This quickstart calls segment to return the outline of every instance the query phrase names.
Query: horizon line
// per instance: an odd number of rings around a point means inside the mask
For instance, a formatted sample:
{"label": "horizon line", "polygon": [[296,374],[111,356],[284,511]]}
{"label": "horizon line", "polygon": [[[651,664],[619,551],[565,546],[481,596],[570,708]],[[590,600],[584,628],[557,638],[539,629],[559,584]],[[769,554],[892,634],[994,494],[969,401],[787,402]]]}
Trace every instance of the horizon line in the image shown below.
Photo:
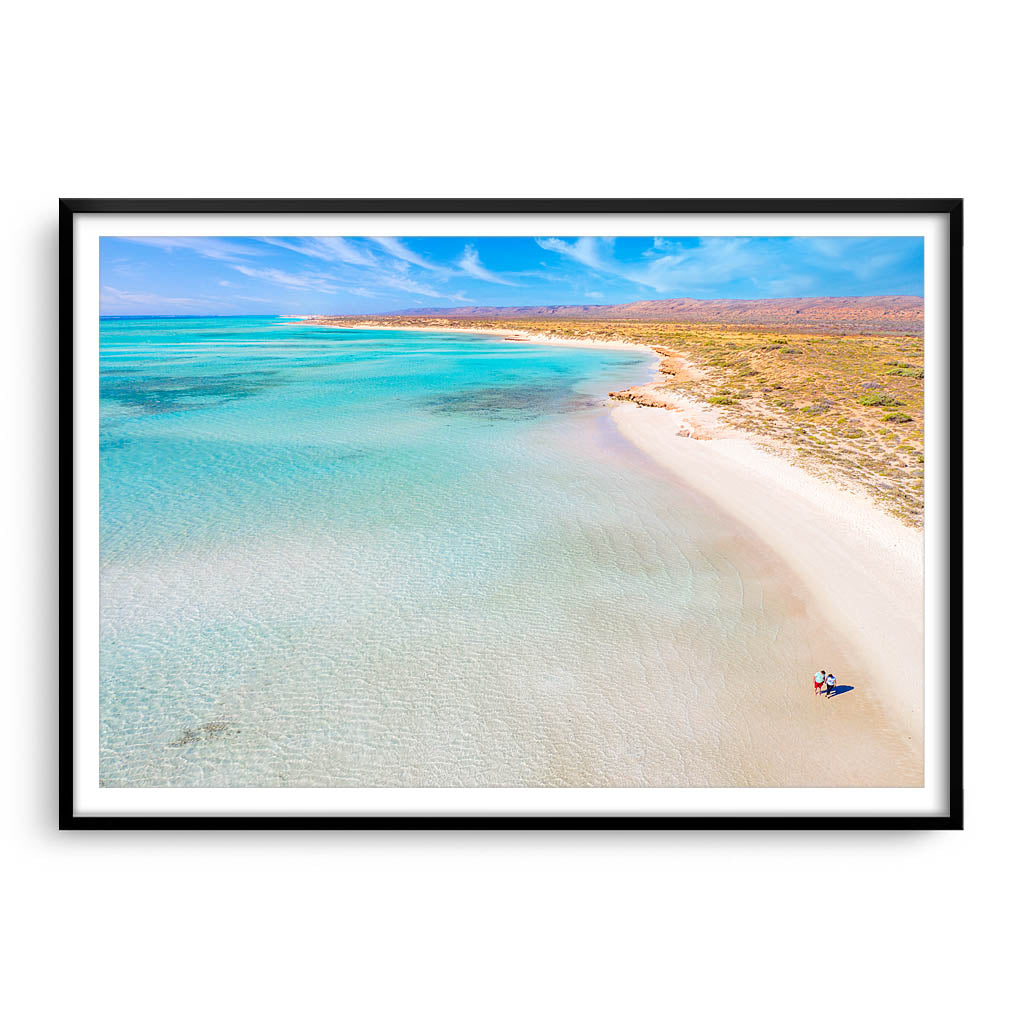
{"label": "horizon line", "polygon": [[607,303],[582,303],[576,302],[531,304],[500,306],[473,304],[453,306],[429,306],[350,313],[334,313],[302,314],[277,311],[273,312],[233,313],[185,313],[147,312],[99,313],[100,318],[122,318],[141,317],[166,318],[217,317],[224,318],[262,316],[275,317],[326,316],[411,316],[419,312],[455,311],[470,309],[502,310],[519,309],[549,309],[572,308],[591,309],[612,308],[635,305],[650,305],[673,302],[687,302],[703,304],[720,303],[790,302],[829,299],[917,299],[923,302],[923,295],[905,293],[869,294],[850,295],[808,295],[765,297],[751,299],[731,298],[699,299],[686,296],[680,296],[662,299],[636,299],[623,302]]}

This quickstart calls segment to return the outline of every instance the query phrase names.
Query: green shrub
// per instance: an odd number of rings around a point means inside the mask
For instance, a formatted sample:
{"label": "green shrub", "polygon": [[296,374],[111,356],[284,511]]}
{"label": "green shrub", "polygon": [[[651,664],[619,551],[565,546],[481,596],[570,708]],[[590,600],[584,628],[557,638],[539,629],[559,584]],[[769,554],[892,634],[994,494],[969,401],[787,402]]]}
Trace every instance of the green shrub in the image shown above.
{"label": "green shrub", "polygon": [[716,405],[730,405],[735,404],[735,400],[729,396],[723,395],[717,395],[710,397],[709,402]]}
{"label": "green shrub", "polygon": [[811,405],[801,408],[801,412],[811,415],[819,415],[828,411],[832,408],[833,404],[830,399],[825,398]]}
{"label": "green shrub", "polygon": [[912,418],[904,413],[900,412],[890,412],[883,416],[883,421],[887,422],[902,423],[912,422]]}
{"label": "green shrub", "polygon": [[915,379],[923,379],[924,375],[924,368],[916,367],[898,367],[888,371],[887,375]]}
{"label": "green shrub", "polygon": [[879,406],[885,406],[894,407],[904,404],[892,396],[879,393],[873,393],[862,396],[860,400],[861,405],[870,407]]}

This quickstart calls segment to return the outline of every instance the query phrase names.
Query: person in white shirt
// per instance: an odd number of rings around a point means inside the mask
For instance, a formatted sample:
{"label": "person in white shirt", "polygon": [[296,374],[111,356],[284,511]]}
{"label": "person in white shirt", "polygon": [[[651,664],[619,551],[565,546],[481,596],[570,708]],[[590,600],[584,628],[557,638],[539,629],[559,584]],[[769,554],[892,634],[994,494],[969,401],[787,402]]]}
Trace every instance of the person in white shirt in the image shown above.
{"label": "person in white shirt", "polygon": [[826,696],[830,699],[836,688],[836,678],[833,673],[829,673],[825,681],[826,691]]}

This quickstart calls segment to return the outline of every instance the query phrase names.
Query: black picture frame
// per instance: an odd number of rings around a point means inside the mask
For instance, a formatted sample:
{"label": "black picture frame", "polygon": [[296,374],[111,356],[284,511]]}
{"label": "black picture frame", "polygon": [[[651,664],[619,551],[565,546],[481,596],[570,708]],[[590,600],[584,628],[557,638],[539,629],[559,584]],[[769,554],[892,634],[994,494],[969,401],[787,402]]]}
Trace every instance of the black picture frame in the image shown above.
{"label": "black picture frame", "polygon": [[[256,199],[252,198],[134,199],[71,198],[59,200],[60,485],[59,680],[59,772],[58,823],[60,830],[247,829],[452,829],[805,830],[958,830],[964,827],[963,763],[963,200],[958,198],[734,199]],[[74,685],[71,654],[74,636],[72,545],[74,513],[72,464],[74,340],[74,235],[76,214],[367,214],[371,213],[442,214],[618,214],[935,214],[948,217],[949,261],[948,295],[950,383],[949,426],[949,645],[948,812],[931,815],[491,815],[484,816],[282,815],[252,816],[78,815],[74,806]]]}

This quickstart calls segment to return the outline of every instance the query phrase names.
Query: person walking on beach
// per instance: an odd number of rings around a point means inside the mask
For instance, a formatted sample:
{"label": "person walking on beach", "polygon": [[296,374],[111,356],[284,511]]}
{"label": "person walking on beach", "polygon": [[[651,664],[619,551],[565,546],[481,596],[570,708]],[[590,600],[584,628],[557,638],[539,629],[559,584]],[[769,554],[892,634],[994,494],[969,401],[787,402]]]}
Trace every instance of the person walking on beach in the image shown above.
{"label": "person walking on beach", "polygon": [[814,674],[814,688],[816,696],[821,694],[823,685],[826,678],[825,670],[823,669]]}
{"label": "person walking on beach", "polygon": [[825,681],[826,694],[827,699],[831,699],[836,689],[836,678],[833,673],[829,673]]}

